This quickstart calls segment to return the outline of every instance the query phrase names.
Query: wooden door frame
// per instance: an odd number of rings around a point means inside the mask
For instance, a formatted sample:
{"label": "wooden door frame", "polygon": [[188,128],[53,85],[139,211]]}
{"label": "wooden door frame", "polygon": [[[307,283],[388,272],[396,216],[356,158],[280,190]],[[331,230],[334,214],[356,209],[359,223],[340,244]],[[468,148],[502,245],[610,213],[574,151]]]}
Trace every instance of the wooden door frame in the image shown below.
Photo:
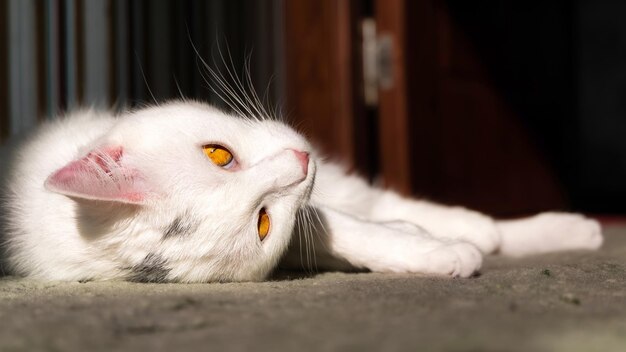
{"label": "wooden door frame", "polygon": [[358,116],[362,113],[358,80],[361,60],[358,50],[357,10],[359,1],[351,0],[320,0],[318,1],[287,1],[284,3],[287,110],[288,117],[295,127],[305,133],[325,154],[334,156],[350,166],[354,167],[358,148],[356,140]]}

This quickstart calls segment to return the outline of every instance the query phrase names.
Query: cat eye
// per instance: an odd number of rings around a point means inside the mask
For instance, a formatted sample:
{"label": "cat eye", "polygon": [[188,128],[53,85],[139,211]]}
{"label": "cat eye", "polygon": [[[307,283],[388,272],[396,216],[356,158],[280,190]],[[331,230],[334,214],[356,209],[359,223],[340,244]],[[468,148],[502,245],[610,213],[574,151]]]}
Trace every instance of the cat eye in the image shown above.
{"label": "cat eye", "polygon": [[204,154],[216,165],[227,169],[231,167],[234,161],[234,157],[230,151],[224,147],[216,144],[209,144],[202,147]]}
{"label": "cat eye", "polygon": [[259,214],[258,223],[258,232],[259,238],[262,242],[269,232],[270,226],[270,220],[269,216],[266,211],[264,207],[260,212]]}

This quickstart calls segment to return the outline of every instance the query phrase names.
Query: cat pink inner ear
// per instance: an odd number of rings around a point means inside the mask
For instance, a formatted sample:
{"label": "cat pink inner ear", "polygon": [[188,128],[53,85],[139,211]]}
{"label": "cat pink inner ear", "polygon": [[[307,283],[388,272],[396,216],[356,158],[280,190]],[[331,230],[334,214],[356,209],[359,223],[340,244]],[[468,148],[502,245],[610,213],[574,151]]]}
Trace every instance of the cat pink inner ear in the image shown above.
{"label": "cat pink inner ear", "polygon": [[48,177],[45,183],[45,188],[51,191],[69,196],[95,200],[112,201],[135,204],[143,203],[148,194],[144,176],[136,169],[125,165],[123,148],[119,146],[100,148],[92,151],[82,158],[71,162]]}

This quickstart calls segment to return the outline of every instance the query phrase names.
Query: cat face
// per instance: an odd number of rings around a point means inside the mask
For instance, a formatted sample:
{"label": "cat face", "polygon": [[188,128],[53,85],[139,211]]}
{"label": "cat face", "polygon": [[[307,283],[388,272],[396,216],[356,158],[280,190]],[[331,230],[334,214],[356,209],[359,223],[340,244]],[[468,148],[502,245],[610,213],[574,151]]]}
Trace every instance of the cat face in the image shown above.
{"label": "cat face", "polygon": [[211,107],[197,103],[175,103],[137,111],[124,116],[103,136],[80,153],[81,157],[53,173],[44,184],[48,190],[71,197],[77,204],[77,219],[99,254],[116,262],[128,278],[137,281],[179,281],[183,282],[261,280],[275,266],[290,240],[297,210],[307,202],[314,182],[315,162],[309,156],[311,148],[304,138],[288,127],[276,121],[254,121],[229,116]]}

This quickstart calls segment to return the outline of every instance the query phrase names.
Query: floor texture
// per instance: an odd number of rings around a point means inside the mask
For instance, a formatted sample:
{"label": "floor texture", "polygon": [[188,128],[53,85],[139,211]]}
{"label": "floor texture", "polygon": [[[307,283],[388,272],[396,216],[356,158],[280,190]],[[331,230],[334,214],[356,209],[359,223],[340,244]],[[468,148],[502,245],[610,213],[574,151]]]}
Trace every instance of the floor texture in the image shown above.
{"label": "floor texture", "polygon": [[140,284],[123,282],[45,283],[8,277],[0,279],[0,351],[181,351],[185,350],[214,351],[518,351],[626,351],[626,227],[608,228],[604,248],[597,252],[575,252],[540,256],[515,260],[496,257],[488,257],[480,276],[469,279],[450,279],[366,273],[325,273],[305,278],[289,278],[259,283],[213,284]]}

